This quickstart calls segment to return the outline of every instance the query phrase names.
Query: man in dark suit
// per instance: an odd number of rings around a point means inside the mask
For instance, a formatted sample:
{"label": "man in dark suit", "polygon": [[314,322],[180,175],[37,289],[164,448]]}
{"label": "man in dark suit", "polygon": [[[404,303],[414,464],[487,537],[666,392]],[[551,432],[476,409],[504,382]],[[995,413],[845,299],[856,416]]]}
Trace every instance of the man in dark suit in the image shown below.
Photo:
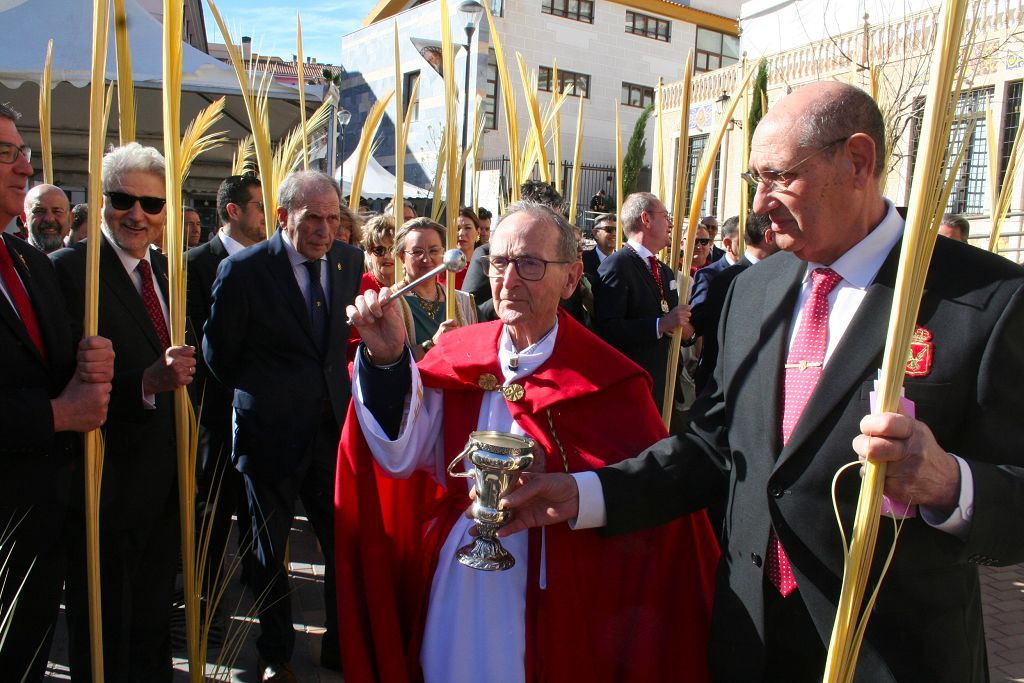
{"label": "man in dark suit", "polygon": [[[156,149],[131,142],[106,154],[103,161],[104,194],[99,293],[99,332],[111,339],[116,355],[107,429],[100,506],[100,549],[104,659],[107,680],[171,680],[170,611],[180,540],[179,536],[173,391],[191,382],[196,367],[193,348],[170,346],[167,319],[168,284],[166,258],[149,248],[160,233],[165,219],[164,159]],[[69,544],[72,564],[67,583],[71,668],[76,681],[90,679],[90,657],[83,517],[76,520],[81,532],[73,534]],[[73,320],[83,320],[85,304],[86,242],[51,254]]]}
{"label": "man in dark suit", "polygon": [[[232,514],[238,514],[241,548],[245,549],[249,528],[246,499],[241,476],[230,462],[232,427],[232,392],[210,375],[209,369],[200,353],[192,393],[200,419],[198,441],[197,501],[198,513],[197,534],[209,528],[208,567],[204,586],[210,590],[220,578],[216,569],[225,555]],[[187,251],[187,307],[189,342],[197,348],[202,346],[203,328],[211,310],[213,286],[221,260],[267,238],[260,182],[256,175],[231,175],[218,187],[217,210],[222,225],[219,230],[208,242]]]}
{"label": "man in dark suit", "polygon": [[615,251],[616,215],[607,213],[597,216],[594,221],[593,238],[597,244],[594,249],[583,252],[584,274],[587,278],[592,289],[597,288],[599,281],[598,270],[602,262]]}
{"label": "man in dark suit", "polygon": [[[1024,423],[1019,416],[1020,387],[1024,381],[1024,269],[1001,258],[948,240],[937,240],[907,366],[906,397],[915,403],[916,416],[872,412],[870,396],[882,357],[904,223],[881,193],[885,132],[880,111],[867,93],[840,83],[817,83],[798,90],[774,105],[755,130],[748,177],[758,185],[753,210],[769,215],[781,252],[735,279],[719,327],[724,343],[712,383],[694,407],[691,431],[659,443],[634,460],[598,472],[608,533],[654,524],[707,504],[709,493],[727,479],[729,493],[712,628],[711,664],[719,681],[820,681],[843,575],[842,539],[835,526],[830,495],[833,475],[856,454],[887,462],[884,490],[894,503],[914,505],[894,542],[893,525],[882,519],[869,588],[873,587],[893,542],[896,549],[874,606],[858,661],[858,682],[988,680],[977,564],[1010,564],[1024,561],[1024,451]],[[557,475],[540,478],[507,499],[521,521],[502,531],[511,534],[552,505],[546,520],[572,518],[598,501],[577,498],[576,482]],[[836,492],[840,517],[849,529],[861,481],[852,473],[840,478]]]}
{"label": "man in dark suit", "polygon": [[681,327],[684,340],[692,339],[693,330],[689,322],[689,306],[679,304],[675,278],[668,266],[657,259],[657,252],[670,244],[672,225],[664,204],[651,193],[639,192],[628,196],[621,207],[620,218],[628,240],[619,251],[607,257],[599,268],[600,285],[595,289],[596,331],[604,340],[619,350],[650,373],[653,381],[653,396],[659,407],[663,399],[671,333]]}
{"label": "man in dark suit", "polygon": [[739,221],[738,216],[734,216],[727,219],[722,226],[722,242],[724,247],[724,256],[713,262],[709,259],[707,264],[695,272],[689,300],[691,309],[702,302],[707,295],[707,290],[711,280],[717,277],[724,270],[737,264],[743,255],[737,254]]}
{"label": "man in dark suit", "polygon": [[[729,288],[733,280],[747,268],[778,251],[768,217],[764,215],[751,213],[748,217],[745,229],[745,252],[732,266],[725,268],[718,267],[725,259],[697,271],[690,301],[691,309],[691,322],[700,341],[700,354],[694,377],[696,392],[701,392],[707,384],[716,364],[718,353],[718,325]],[[735,233],[730,237],[730,217],[723,229],[723,240],[727,247],[727,255],[735,250]]]}
{"label": "man in dark suit", "polygon": [[[46,256],[23,240],[0,233],[0,379],[0,491],[0,620],[5,634],[0,652],[0,670],[13,680],[42,681],[56,622],[65,575],[66,520],[72,470],[83,451],[77,434],[101,427],[106,417],[113,372],[113,353],[109,340],[99,337],[84,338],[76,347],[73,322],[69,318],[53,268]],[[0,103],[0,225],[5,225],[21,210],[26,194],[23,186],[33,173],[28,151],[16,127],[17,112]]]}
{"label": "man in dark suit", "polygon": [[280,186],[277,217],[280,227],[272,238],[223,260],[214,286],[212,311],[205,328],[204,354],[213,376],[232,390],[235,425],[233,459],[243,476],[255,543],[249,565],[249,586],[262,605],[260,610],[261,634],[257,641],[262,680],[294,681],[290,664],[295,638],[284,557],[296,501],[301,499],[325,556],[326,571],[324,598],[328,621],[321,652],[321,665],[337,667],[338,640],[334,580],[333,537],[333,491],[338,439],[350,396],[346,352],[349,327],[344,309],[357,295],[364,265],[361,251],[332,239],[340,218],[340,189],[329,176],[312,171],[292,173]]}

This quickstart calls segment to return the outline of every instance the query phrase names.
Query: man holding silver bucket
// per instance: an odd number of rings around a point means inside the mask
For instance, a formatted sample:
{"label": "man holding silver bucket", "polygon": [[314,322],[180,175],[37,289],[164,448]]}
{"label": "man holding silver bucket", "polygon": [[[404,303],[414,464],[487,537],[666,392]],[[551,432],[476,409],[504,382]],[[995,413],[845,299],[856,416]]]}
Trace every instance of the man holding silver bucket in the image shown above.
{"label": "man holding silver bucket", "polygon": [[398,309],[387,304],[388,290],[365,293],[347,310],[363,339],[354,369],[352,419],[347,419],[339,455],[336,509],[338,594],[342,655],[347,681],[514,682],[529,680],[707,681],[706,649],[716,545],[703,511],[656,529],[611,539],[555,526],[480,544],[469,532],[475,521],[462,514],[470,504],[469,485],[457,477],[475,477],[481,487],[473,511],[482,538],[505,520],[495,501],[511,471],[532,461],[533,471],[579,473],[613,463],[665,434],[644,371],[559,310],[558,302],[572,293],[582,273],[574,230],[559,214],[537,203],[512,204],[492,235],[488,271],[499,320],[448,331],[418,365],[412,362]]}

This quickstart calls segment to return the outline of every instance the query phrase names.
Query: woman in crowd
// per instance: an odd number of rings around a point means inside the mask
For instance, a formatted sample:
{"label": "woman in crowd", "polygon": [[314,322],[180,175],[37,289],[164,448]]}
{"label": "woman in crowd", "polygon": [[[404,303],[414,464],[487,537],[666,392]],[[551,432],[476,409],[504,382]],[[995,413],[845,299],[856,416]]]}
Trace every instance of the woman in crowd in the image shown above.
{"label": "woman in crowd", "polygon": [[[378,291],[385,286],[393,288],[395,276],[395,256],[393,252],[394,236],[394,219],[389,213],[372,217],[364,226],[361,247],[363,248],[366,272],[362,276],[359,292],[361,295],[370,289]],[[353,326],[350,331],[348,355],[349,361],[354,360],[356,349],[360,341],[358,330]]]}
{"label": "woman in crowd", "polygon": [[[460,209],[457,221],[457,247],[466,255],[466,264],[470,263],[480,235],[479,221],[476,214],[471,208],[465,207]],[[456,289],[461,290],[466,273],[468,269],[465,269],[456,274]]]}
{"label": "woman in crowd", "polygon": [[[690,271],[691,277],[698,270],[708,264],[708,259],[710,252],[711,239],[707,230],[702,226],[698,226],[695,236],[695,243],[693,257],[691,264]],[[682,260],[685,249],[685,242],[681,247],[678,264],[682,269]]]}
{"label": "woman in crowd", "polygon": [[[434,345],[440,334],[458,325],[454,320],[446,320],[445,289],[436,278],[431,278],[418,285],[401,299],[403,318],[406,324],[407,337],[417,362]],[[397,286],[401,286],[427,273],[442,263],[445,247],[445,228],[428,218],[423,217],[407,222],[399,229],[394,241],[394,256],[402,260],[405,276]]]}
{"label": "woman in crowd", "polygon": [[362,219],[355,213],[350,210],[347,205],[343,203],[340,207],[341,218],[338,229],[335,235],[335,239],[351,245],[360,245],[362,241]]}

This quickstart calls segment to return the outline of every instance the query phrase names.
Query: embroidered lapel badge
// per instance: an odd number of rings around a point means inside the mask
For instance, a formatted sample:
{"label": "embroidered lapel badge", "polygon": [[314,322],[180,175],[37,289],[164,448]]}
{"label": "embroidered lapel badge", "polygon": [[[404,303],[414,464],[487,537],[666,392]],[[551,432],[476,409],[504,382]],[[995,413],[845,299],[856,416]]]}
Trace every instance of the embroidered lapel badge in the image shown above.
{"label": "embroidered lapel badge", "polygon": [[909,349],[905,372],[907,377],[925,377],[930,374],[933,363],[934,345],[931,341],[932,333],[918,324],[913,334]]}

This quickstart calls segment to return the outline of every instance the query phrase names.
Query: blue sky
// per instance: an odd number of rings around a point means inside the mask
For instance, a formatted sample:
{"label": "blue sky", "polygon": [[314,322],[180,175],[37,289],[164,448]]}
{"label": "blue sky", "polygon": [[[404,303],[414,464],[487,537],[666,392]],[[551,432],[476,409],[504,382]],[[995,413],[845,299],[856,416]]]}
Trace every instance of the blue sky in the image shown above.
{"label": "blue sky", "polygon": [[[300,13],[302,21],[304,55],[316,57],[318,61],[335,64],[340,62],[341,36],[358,28],[363,18],[376,4],[376,0],[305,0],[301,3],[284,0],[215,0],[233,38],[237,42],[243,34],[253,37],[253,49],[262,54],[275,55],[288,60],[296,51],[296,9]],[[205,17],[208,39],[214,42],[224,42],[208,6],[204,6]]]}

